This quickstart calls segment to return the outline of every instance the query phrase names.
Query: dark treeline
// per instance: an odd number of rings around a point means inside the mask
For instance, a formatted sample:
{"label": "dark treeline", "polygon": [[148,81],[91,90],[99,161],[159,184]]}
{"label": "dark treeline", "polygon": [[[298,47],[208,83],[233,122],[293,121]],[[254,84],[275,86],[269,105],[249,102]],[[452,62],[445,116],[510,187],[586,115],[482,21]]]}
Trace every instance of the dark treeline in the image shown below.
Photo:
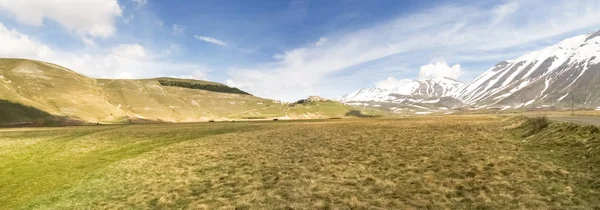
{"label": "dark treeline", "polygon": [[187,82],[178,81],[164,80],[158,80],[161,85],[166,86],[172,86],[186,88],[203,90],[215,92],[239,94],[252,95],[248,93],[241,90],[237,88],[230,87],[223,85],[203,84],[199,84]]}

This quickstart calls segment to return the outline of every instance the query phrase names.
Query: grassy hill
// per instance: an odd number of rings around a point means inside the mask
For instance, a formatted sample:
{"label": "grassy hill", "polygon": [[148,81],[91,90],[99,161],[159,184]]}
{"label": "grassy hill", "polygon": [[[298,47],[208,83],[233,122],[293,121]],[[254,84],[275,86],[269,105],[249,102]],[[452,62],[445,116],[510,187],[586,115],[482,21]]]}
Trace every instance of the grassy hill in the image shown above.
{"label": "grassy hill", "polygon": [[129,80],[119,79],[96,79],[87,77],[65,68],[54,64],[38,61],[19,59],[0,59],[0,101],[0,108],[9,114],[0,114],[0,124],[37,124],[44,122],[68,119],[72,122],[76,120],[86,123],[94,123],[163,122],[191,122],[215,120],[284,118],[318,118],[343,117],[354,108],[335,102],[316,102],[291,106],[277,101],[256,97],[238,89],[214,82],[184,79],[162,78]]}

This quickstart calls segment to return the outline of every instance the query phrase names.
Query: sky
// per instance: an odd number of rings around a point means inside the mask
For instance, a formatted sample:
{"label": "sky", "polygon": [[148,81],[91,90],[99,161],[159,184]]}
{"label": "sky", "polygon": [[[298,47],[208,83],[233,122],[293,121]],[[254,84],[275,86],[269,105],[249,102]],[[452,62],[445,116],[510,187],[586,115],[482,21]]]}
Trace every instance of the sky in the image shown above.
{"label": "sky", "polygon": [[312,95],[335,98],[365,87],[393,88],[411,80],[447,77],[468,83],[500,61],[514,59],[528,52],[555,44],[565,38],[600,30],[600,0],[541,0],[463,1],[429,0],[268,0],[258,1],[236,0],[12,0],[0,0],[0,57],[33,59],[56,63],[88,76],[98,78],[131,78],[174,77],[216,81],[245,90],[257,96],[286,101],[294,101]]}

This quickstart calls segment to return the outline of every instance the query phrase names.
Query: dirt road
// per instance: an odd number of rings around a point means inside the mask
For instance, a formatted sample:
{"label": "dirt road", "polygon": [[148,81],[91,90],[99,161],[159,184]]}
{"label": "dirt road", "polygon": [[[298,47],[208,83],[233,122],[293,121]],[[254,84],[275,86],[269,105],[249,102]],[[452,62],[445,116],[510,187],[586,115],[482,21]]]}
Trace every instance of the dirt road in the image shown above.
{"label": "dirt road", "polygon": [[588,125],[600,126],[600,116],[548,116],[549,119],[553,121],[564,122],[574,123]]}

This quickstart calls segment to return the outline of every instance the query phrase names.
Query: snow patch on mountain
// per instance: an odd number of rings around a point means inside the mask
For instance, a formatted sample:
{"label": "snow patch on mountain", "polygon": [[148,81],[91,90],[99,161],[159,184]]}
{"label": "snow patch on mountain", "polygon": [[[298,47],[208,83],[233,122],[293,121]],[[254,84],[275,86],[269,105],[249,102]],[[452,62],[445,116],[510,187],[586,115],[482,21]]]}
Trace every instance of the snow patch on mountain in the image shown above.
{"label": "snow patch on mountain", "polygon": [[[427,98],[436,97],[436,98],[454,95],[456,90],[465,84],[449,78],[442,78],[440,79],[414,80],[398,87],[390,89],[385,89],[376,87],[368,88],[363,88],[344,96],[338,98],[338,101],[343,102],[369,101],[384,102],[393,102],[400,103],[405,101],[414,97],[423,98]],[[437,103],[430,100],[424,103]],[[422,100],[418,102],[422,103]]]}

